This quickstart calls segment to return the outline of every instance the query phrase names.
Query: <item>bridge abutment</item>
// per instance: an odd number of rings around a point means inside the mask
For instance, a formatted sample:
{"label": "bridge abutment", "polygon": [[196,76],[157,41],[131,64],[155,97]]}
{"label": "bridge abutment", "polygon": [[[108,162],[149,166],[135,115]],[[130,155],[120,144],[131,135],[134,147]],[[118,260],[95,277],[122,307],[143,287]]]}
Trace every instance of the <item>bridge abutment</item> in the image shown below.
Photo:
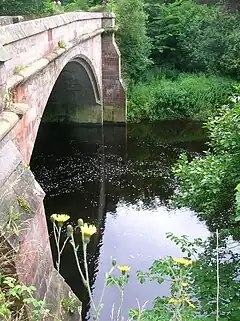
{"label": "bridge abutment", "polygon": [[102,36],[102,81],[103,103],[103,121],[105,122],[126,123],[126,95],[121,76],[121,57],[120,52],[115,41],[114,33],[115,21],[114,17],[110,14],[105,14],[102,20],[102,26],[105,31]]}

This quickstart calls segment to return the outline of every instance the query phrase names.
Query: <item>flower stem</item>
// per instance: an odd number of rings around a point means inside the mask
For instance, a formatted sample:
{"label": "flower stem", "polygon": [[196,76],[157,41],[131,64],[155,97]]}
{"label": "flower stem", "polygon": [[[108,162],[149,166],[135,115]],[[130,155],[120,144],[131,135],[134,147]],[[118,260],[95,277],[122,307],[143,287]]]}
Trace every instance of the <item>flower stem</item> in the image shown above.
{"label": "flower stem", "polygon": [[[59,272],[60,266],[60,254],[61,256],[59,245],[60,239],[61,227],[58,228],[55,223],[54,221],[53,224],[53,232],[56,245],[57,249],[57,256],[56,267],[58,272]],[[56,232],[57,230],[57,234]]]}
{"label": "flower stem", "polygon": [[65,247],[67,242],[69,239],[69,237],[67,237],[64,242],[62,247],[60,251],[60,255],[61,255]]}
{"label": "flower stem", "polygon": [[122,286],[121,289],[120,305],[119,311],[120,310],[119,316],[119,320],[122,321],[123,321],[123,314],[122,316],[123,312],[123,308],[124,294],[124,286]]}
{"label": "flower stem", "polygon": [[57,250],[58,254],[57,265],[57,270],[59,273],[60,267],[61,256],[60,247],[60,241],[61,231],[62,227],[60,225],[58,228],[58,238],[57,242],[58,240],[57,245],[58,243]]}
{"label": "flower stem", "polygon": [[78,270],[82,279],[84,285],[86,286],[86,281],[80,266],[79,259],[77,255],[77,251],[75,242],[74,237],[75,236],[71,235],[71,242],[73,249],[76,262]]}
{"label": "flower stem", "polygon": [[94,303],[91,291],[89,279],[88,267],[87,258],[87,243],[83,241],[83,247],[84,261],[84,265],[86,277],[86,285],[88,292],[90,300],[92,304],[92,306],[94,310],[94,320],[98,321],[98,309],[96,309],[96,307]]}
{"label": "flower stem", "polygon": [[216,321],[220,320],[219,319],[219,302],[220,288],[220,284],[219,267],[219,233],[217,228],[216,233],[216,239],[217,245],[216,243],[217,257],[217,264],[216,262],[217,266],[217,277],[216,275],[217,279],[217,285],[216,302]]}
{"label": "flower stem", "polygon": [[[106,276],[104,285],[102,291],[99,301],[97,308],[97,313],[99,313],[102,305],[102,302],[104,297],[106,286],[107,288],[108,277]],[[109,276],[111,276],[111,274],[115,268],[114,266],[113,266],[108,273]]]}

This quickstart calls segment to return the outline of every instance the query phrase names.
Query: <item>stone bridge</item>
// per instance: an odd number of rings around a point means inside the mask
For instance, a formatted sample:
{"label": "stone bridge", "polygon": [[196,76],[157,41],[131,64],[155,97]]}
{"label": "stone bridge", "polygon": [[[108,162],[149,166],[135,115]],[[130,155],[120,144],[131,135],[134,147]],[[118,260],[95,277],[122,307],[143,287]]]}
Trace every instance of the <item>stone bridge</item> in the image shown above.
{"label": "stone bridge", "polygon": [[[121,78],[121,68],[119,51],[114,40],[114,18],[111,14],[83,12],[74,12],[0,27],[0,225],[2,229],[0,241],[8,248],[13,250],[12,265],[20,280],[28,284],[34,284],[37,288],[37,297],[46,299],[54,319],[60,315],[60,302],[62,298],[71,295],[71,291],[54,269],[52,260],[43,202],[44,194],[27,165],[30,161],[36,138],[41,121],[61,122],[94,123],[113,122],[124,123],[126,118],[126,100]],[[75,317],[61,315],[61,320],[70,320]]]}

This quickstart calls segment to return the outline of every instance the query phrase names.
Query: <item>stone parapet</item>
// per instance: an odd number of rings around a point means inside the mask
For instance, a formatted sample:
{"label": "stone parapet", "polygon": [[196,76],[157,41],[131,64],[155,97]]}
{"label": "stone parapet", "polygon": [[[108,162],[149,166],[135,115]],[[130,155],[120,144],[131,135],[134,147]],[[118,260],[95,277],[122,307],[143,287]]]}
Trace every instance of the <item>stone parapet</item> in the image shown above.
{"label": "stone parapet", "polygon": [[2,26],[12,24],[18,23],[24,21],[24,18],[21,16],[0,16],[0,26]]}

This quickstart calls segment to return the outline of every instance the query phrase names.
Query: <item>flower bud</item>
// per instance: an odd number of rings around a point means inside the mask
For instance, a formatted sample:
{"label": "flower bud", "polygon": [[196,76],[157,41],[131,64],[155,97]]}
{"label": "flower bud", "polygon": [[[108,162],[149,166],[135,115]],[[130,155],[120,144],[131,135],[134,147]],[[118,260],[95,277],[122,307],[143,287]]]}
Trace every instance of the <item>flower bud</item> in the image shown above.
{"label": "flower bud", "polygon": [[70,237],[73,233],[73,229],[72,225],[67,225],[67,235]]}
{"label": "flower bud", "polygon": [[116,266],[116,259],[112,259],[112,266]]}
{"label": "flower bud", "polygon": [[84,225],[84,222],[81,218],[79,219],[78,220],[78,224],[79,228],[82,228],[80,227]]}

